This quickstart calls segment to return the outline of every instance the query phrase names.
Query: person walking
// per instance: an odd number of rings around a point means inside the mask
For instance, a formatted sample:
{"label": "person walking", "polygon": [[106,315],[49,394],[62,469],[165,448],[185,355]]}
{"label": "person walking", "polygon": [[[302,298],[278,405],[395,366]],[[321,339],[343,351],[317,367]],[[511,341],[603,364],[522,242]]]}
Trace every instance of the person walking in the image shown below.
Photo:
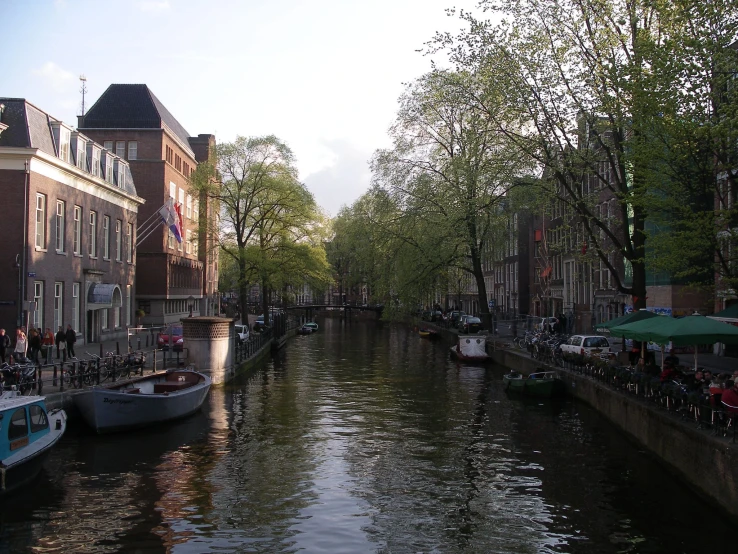
{"label": "person walking", "polygon": [[42,342],[42,338],[37,329],[31,328],[30,334],[28,338],[28,345],[30,348],[30,354],[31,360],[34,364],[39,365],[39,353],[41,350]]}
{"label": "person walking", "polygon": [[8,355],[11,345],[10,337],[6,334],[5,329],[0,328],[0,361],[4,364],[6,361],[6,356]]}
{"label": "person walking", "polygon": [[27,338],[25,334],[21,328],[16,330],[16,335],[15,346],[13,352],[13,359],[15,363],[26,363],[26,355],[28,348],[28,342]]}
{"label": "person walking", "polygon": [[76,333],[72,328],[71,324],[68,324],[66,334],[66,346],[68,353],[68,357],[76,357],[74,349],[74,345],[76,341]]}
{"label": "person walking", "polygon": [[45,363],[49,361],[52,355],[53,349],[55,342],[55,338],[50,328],[47,327],[45,332],[43,336],[42,345],[42,350]]}
{"label": "person walking", "polygon": [[61,356],[60,355],[60,350],[65,352],[66,348],[66,334],[62,326],[59,326],[58,330],[55,336],[56,352],[56,356],[58,360]]}

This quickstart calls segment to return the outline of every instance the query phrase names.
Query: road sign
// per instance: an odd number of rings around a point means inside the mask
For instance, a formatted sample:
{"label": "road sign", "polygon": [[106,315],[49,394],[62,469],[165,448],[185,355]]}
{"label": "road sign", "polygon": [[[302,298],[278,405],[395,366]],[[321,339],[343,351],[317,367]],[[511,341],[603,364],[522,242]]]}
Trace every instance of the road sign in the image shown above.
{"label": "road sign", "polygon": [[488,305],[490,309],[494,308],[495,306],[495,301],[496,300],[492,299],[488,301]]}
{"label": "road sign", "polygon": [[28,277],[36,277],[36,272],[28,272]]}

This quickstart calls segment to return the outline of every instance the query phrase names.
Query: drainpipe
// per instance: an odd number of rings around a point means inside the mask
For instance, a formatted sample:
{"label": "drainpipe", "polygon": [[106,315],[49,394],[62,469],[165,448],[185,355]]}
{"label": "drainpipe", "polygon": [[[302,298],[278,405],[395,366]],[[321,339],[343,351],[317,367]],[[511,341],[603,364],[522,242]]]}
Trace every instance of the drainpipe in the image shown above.
{"label": "drainpipe", "polygon": [[23,227],[23,246],[21,266],[21,300],[19,308],[19,319],[18,326],[22,326],[25,320],[24,307],[26,299],[27,266],[28,234],[29,188],[30,163],[27,159],[24,163],[25,168],[24,171],[24,204]]}

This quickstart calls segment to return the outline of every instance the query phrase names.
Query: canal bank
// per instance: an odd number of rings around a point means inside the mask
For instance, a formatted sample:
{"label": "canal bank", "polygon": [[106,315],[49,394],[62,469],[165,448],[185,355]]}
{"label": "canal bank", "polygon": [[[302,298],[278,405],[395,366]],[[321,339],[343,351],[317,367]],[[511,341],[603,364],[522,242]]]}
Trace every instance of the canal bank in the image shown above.
{"label": "canal bank", "polygon": [[591,406],[650,452],[655,455],[692,487],[718,504],[734,517],[738,518],[738,443],[733,443],[731,437],[715,437],[707,430],[697,428],[693,421],[683,419],[677,414],[660,409],[651,403],[612,388],[605,384],[565,369],[548,366],[517,351],[487,345],[494,363],[528,375],[543,366],[557,371],[566,384],[568,393]]}

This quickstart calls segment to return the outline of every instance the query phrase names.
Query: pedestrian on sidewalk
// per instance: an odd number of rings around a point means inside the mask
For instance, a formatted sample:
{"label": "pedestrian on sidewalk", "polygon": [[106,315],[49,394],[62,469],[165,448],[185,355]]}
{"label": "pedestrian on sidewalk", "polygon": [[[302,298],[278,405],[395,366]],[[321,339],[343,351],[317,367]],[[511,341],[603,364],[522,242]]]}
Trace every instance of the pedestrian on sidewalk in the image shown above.
{"label": "pedestrian on sidewalk", "polygon": [[26,336],[21,327],[16,330],[16,335],[15,346],[13,352],[13,359],[15,363],[26,363],[26,355],[28,347],[28,341]]}
{"label": "pedestrian on sidewalk", "polygon": [[57,359],[60,359],[60,350],[62,351],[66,350],[66,334],[62,326],[59,326],[58,331],[55,337],[56,351],[56,355]]}
{"label": "pedestrian on sidewalk", "polygon": [[0,359],[4,364],[6,361],[6,357],[9,353],[11,345],[10,337],[5,333],[5,329],[0,328]]}
{"label": "pedestrian on sidewalk", "polygon": [[39,353],[41,350],[42,342],[42,338],[37,329],[31,328],[29,337],[28,338],[28,345],[30,348],[30,356],[33,363],[37,365],[39,364]]}
{"label": "pedestrian on sidewalk", "polygon": [[68,357],[76,357],[74,349],[74,345],[76,341],[76,333],[70,324],[68,324],[66,334],[66,346],[68,353]]}
{"label": "pedestrian on sidewalk", "polygon": [[53,349],[55,341],[55,337],[50,328],[47,327],[43,337],[42,344],[42,350],[44,358],[44,361],[48,361],[51,357],[51,353]]}

